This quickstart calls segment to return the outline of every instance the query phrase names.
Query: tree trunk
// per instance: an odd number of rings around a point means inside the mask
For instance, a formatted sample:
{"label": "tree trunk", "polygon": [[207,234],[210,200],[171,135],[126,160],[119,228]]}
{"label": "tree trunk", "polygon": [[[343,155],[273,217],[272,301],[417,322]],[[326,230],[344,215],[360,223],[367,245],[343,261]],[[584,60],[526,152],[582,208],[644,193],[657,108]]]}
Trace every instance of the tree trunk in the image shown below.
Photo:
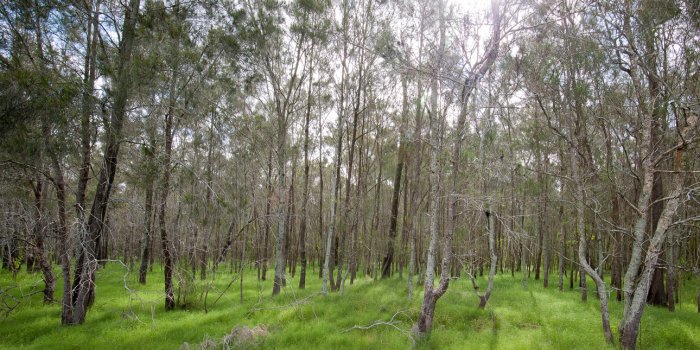
{"label": "tree trunk", "polygon": [[[430,143],[431,147],[430,174],[430,241],[428,250],[425,277],[424,296],[419,317],[412,331],[420,337],[426,337],[431,332],[435,307],[438,297],[434,290],[436,259],[439,231],[440,177],[441,170],[439,158],[442,150],[442,132],[441,127],[443,121],[438,108],[439,85],[440,73],[442,69],[445,41],[445,21],[444,12],[445,2],[440,0],[438,4],[439,22],[439,40],[434,72],[431,78],[430,117]],[[447,268],[441,272],[446,275]],[[447,250],[449,243],[444,243]],[[441,279],[441,284],[448,282]],[[451,258],[447,256],[442,259]]]}
{"label": "tree trunk", "polygon": [[[321,127],[319,127],[319,144],[318,148],[319,154],[319,190],[318,194],[319,198],[319,209],[318,216],[319,222],[317,250],[318,256],[318,265],[319,267],[318,274],[319,279],[322,279],[324,275],[324,264],[323,235],[325,229],[324,224],[324,199],[324,182],[323,165],[325,161],[322,152],[322,134]],[[321,125],[321,113],[319,113],[319,125]]]}
{"label": "tree trunk", "polygon": [[[551,242],[548,223],[548,201],[549,197],[548,194],[549,188],[545,183],[542,196],[543,208],[543,212],[540,214],[543,218],[542,223],[543,227],[542,227],[544,239],[545,240],[544,245],[545,245],[544,249],[543,268],[543,287],[548,289],[549,281],[549,273],[551,261]],[[549,162],[547,154],[545,155],[544,164],[546,172],[547,168]]]}
{"label": "tree trunk", "polygon": [[490,258],[490,267],[488,279],[488,285],[484,295],[480,296],[479,308],[484,309],[491,295],[494,288],[494,279],[496,272],[496,268],[498,263],[495,246],[495,213],[492,211],[493,207],[492,203],[489,203],[489,208],[486,212],[486,214],[488,225],[488,246]]}
{"label": "tree trunk", "polygon": [[387,252],[383,259],[381,279],[387,278],[391,276],[391,268],[394,258],[394,248],[397,232],[398,213],[401,187],[402,175],[405,159],[405,147],[404,126],[408,112],[407,78],[402,75],[403,107],[401,123],[399,129],[399,144],[395,174],[393,184],[393,190],[391,208],[391,213],[389,233],[389,239],[387,248]]}
{"label": "tree trunk", "polygon": [[87,18],[86,29],[86,50],[84,63],[81,119],[81,163],[76,194],[76,202],[75,206],[79,222],[82,223],[84,219],[85,207],[85,199],[87,184],[89,180],[89,174],[91,159],[92,148],[91,143],[91,119],[94,107],[94,82],[96,78],[96,58],[99,33],[99,12],[100,0],[95,0],[93,8],[93,1],[85,1]]}
{"label": "tree trunk", "polygon": [[413,217],[413,222],[411,226],[411,230],[409,252],[408,282],[408,300],[411,301],[413,294],[413,278],[416,262],[416,254],[415,250],[416,248],[415,244],[416,238],[416,221],[419,216],[417,213]]}
{"label": "tree trunk", "polygon": [[62,170],[57,155],[56,157],[53,153],[51,159],[55,182],[57,200],[58,218],[58,227],[60,256],[63,281],[63,290],[61,316],[61,324],[71,324],[73,308],[71,297],[70,260],[71,256],[68,244],[69,239],[67,225],[66,200],[65,182]]}
{"label": "tree trunk", "polygon": [[[172,141],[174,132],[173,127],[174,102],[173,102],[165,117],[165,152],[160,191],[160,198],[158,218],[159,222],[159,227],[164,265],[165,303],[165,307],[166,311],[174,309],[175,304],[172,278],[173,266],[166,224],[166,218],[167,200],[170,184]],[[173,78],[172,86],[176,85]],[[173,101],[175,96],[170,96]],[[174,92],[174,87],[170,92]]]}
{"label": "tree trunk", "polygon": [[262,262],[262,274],[261,278],[264,282],[266,279],[269,255],[268,246],[269,248],[270,222],[271,209],[272,185],[272,150],[270,150],[268,157],[267,185],[267,194],[265,210],[265,227],[263,247]]}
{"label": "tree trunk", "polygon": [[[667,305],[666,292],[664,286],[664,266],[655,266],[650,288],[647,297],[647,303],[654,305],[665,306]],[[651,201],[651,219],[649,223],[649,228],[652,233],[656,230],[661,213],[663,210],[664,204],[661,199],[663,196],[663,187],[661,173],[655,173],[653,183]],[[658,144],[658,126],[656,122],[652,132],[652,144]]]}
{"label": "tree trunk", "polygon": [[[301,219],[299,231],[299,242],[301,267],[299,283],[299,288],[304,290],[305,286],[307,264],[306,247],[306,235],[308,215],[308,207],[309,175],[310,165],[308,156],[309,154],[309,129],[311,113],[313,76],[310,73],[307,95],[307,105],[304,123],[304,142],[303,146],[304,152],[304,181],[302,198]],[[312,44],[309,60],[310,70],[313,73],[313,53],[314,49]]]}
{"label": "tree trunk", "polygon": [[128,73],[136,38],[135,31],[139,10],[140,0],[130,0],[129,5],[126,9],[122,36],[116,70],[113,109],[110,123],[106,131],[106,139],[104,155],[91,211],[87,221],[87,230],[81,240],[81,254],[76,270],[77,277],[74,283],[73,293],[74,297],[73,318],[71,323],[76,324],[84,322],[90,294],[94,292],[94,273],[98,262],[94,258],[102,231],[102,225],[106,212],[116,171],[121,138],[121,133],[126,114],[127,102],[132,79]]}
{"label": "tree trunk", "polygon": [[285,170],[286,158],[286,148],[287,130],[286,115],[278,114],[277,146],[278,190],[279,205],[278,203],[278,234],[275,246],[276,260],[272,295],[279,294],[285,275],[285,270],[286,256],[284,248],[286,243],[286,209],[287,211]]}
{"label": "tree trunk", "polygon": [[330,221],[328,229],[328,234],[326,238],[326,246],[323,270],[322,294],[326,296],[329,280],[329,274],[331,281],[331,289],[333,289],[333,278],[330,271],[331,265],[331,252],[332,250],[338,205],[340,180],[340,170],[342,162],[343,129],[344,115],[345,88],[346,70],[346,63],[348,55],[348,21],[349,11],[348,4],[343,2],[343,17],[342,21],[343,33],[343,56],[342,61],[340,93],[337,123],[337,140],[335,156],[335,166],[334,175],[332,183],[332,199]]}
{"label": "tree trunk", "polygon": [[151,253],[152,239],[152,223],[151,221],[153,209],[154,179],[157,173],[157,169],[154,165],[155,161],[155,130],[152,130],[152,133],[149,133],[150,143],[146,151],[147,152],[146,167],[150,170],[147,176],[144,210],[144,230],[143,245],[141,255],[141,261],[139,271],[139,283],[146,284],[148,266]]}
{"label": "tree trunk", "polygon": [[417,323],[414,327],[414,332],[422,337],[431,331],[435,305],[437,301],[447,290],[449,285],[450,265],[452,258],[452,242],[457,215],[456,210],[456,194],[462,145],[464,137],[467,108],[467,103],[480,78],[486,74],[496,60],[500,43],[500,35],[501,17],[498,0],[491,0],[491,10],[493,31],[489,47],[485,54],[483,63],[478,69],[467,77],[460,98],[461,105],[457,122],[452,157],[452,178],[447,193],[448,202],[447,206],[448,210],[442,258],[440,282],[438,288],[433,290],[434,283],[431,268],[434,269],[438,230],[438,170],[439,143],[442,131],[438,128],[444,121],[438,110],[437,100],[439,92],[438,85],[439,73],[442,64],[445,41],[445,20],[443,11],[445,4],[441,1],[438,6],[440,34],[436,74],[432,79],[431,110],[433,114],[431,120],[431,141],[433,148],[430,167],[431,173],[431,188],[431,238],[428,257],[423,305]]}
{"label": "tree trunk", "polygon": [[674,249],[675,249],[675,229],[671,229],[668,235],[667,246],[667,262],[666,260],[667,270],[666,279],[667,293],[668,309],[671,313],[675,311],[675,295],[674,297],[676,280],[675,273],[675,263],[676,257]]}
{"label": "tree trunk", "polygon": [[[635,349],[642,316],[651,284],[653,274],[662,251],[662,247],[666,239],[667,231],[680,204],[681,195],[683,191],[684,176],[681,167],[684,144],[675,150],[674,165],[674,172],[672,176],[671,191],[667,198],[669,198],[661,213],[653,235],[650,241],[645,254],[645,266],[634,289],[626,288],[625,292],[633,300],[626,302],[625,312],[620,324],[620,332],[621,342],[624,349]],[[645,168],[644,178],[646,183],[646,189],[650,189],[653,182],[653,165]],[[682,139],[687,140],[688,130],[696,126],[691,123],[682,133]],[[636,226],[642,231],[642,238],[644,229],[639,219]],[[642,243],[635,240],[636,245]],[[648,121],[645,126],[649,126]]]}
{"label": "tree trunk", "polygon": [[[558,239],[559,243],[559,266],[558,283],[558,287],[559,291],[563,291],[564,280],[566,265],[565,257],[566,251],[566,233],[564,221],[564,201],[561,199],[559,209],[559,235]],[[561,194],[563,200],[565,185],[562,185]]]}
{"label": "tree trunk", "polygon": [[[586,258],[586,251],[585,214],[585,192],[583,186],[583,180],[579,162],[579,158],[576,151],[571,149],[571,169],[572,175],[575,185],[576,196],[575,197],[577,230],[579,235],[578,258],[582,270],[592,277],[596,284],[601,308],[602,326],[605,340],[609,344],[613,344],[613,335],[611,329],[609,318],[608,299],[605,283],[598,273],[591,267]],[[585,281],[586,275],[581,273],[582,285],[582,298],[586,297],[586,286]]]}
{"label": "tree trunk", "polygon": [[55,281],[50,262],[48,260],[46,250],[44,245],[46,233],[46,224],[44,208],[45,206],[45,197],[44,199],[45,184],[44,180],[37,175],[36,184],[32,184],[34,193],[35,217],[33,230],[34,242],[34,257],[42,273],[44,282],[43,299],[44,303],[48,304],[52,303],[54,299]]}

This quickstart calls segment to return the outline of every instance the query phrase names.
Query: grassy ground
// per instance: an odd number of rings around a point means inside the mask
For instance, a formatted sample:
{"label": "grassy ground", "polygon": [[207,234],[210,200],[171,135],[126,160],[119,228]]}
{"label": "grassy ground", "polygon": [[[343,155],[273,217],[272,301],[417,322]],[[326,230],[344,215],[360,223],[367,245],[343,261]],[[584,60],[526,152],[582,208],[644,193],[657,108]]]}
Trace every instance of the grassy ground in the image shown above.
{"label": "grassy ground", "polygon": [[[159,268],[149,275],[149,282],[145,287],[136,283],[137,276],[118,264],[111,264],[98,273],[95,305],[90,309],[85,325],[69,327],[60,326],[60,305],[43,305],[40,292],[24,299],[21,305],[0,323],[0,349],[178,349],[184,341],[195,345],[207,338],[220,339],[236,326],[265,325],[270,333],[257,345],[266,349],[408,349],[412,343],[407,335],[420,307],[422,295],[418,288],[412,301],[407,300],[406,278],[376,281],[362,277],[352,285],[347,284],[344,295],[334,293],[325,298],[318,293],[321,284],[316,273],[310,272],[305,291],[298,290],[298,276],[275,298],[271,298],[272,281],[257,282],[254,270],[246,272],[244,283],[244,302],[240,304],[238,280],[233,284],[213,307],[212,302],[229,283],[233,275],[219,273],[207,300],[209,312],[204,312],[203,301],[195,302],[189,310],[164,311],[162,293],[162,273]],[[496,277],[494,295],[485,310],[477,310],[478,301],[466,279],[454,281],[446,295],[438,302],[433,332],[430,338],[416,345],[421,349],[604,349],[598,302],[591,291],[588,304],[581,303],[578,290],[557,291],[554,277],[546,290],[539,281],[529,280],[528,289],[523,289],[518,274],[513,278],[506,274]],[[681,303],[676,313],[670,313],[662,308],[648,307],[643,315],[640,349],[700,349],[700,317],[693,300],[699,286],[698,280],[682,281]],[[0,288],[14,295],[27,294],[42,288],[41,275],[21,274],[14,278],[4,270],[0,275]],[[618,323],[622,305],[613,301],[611,308],[613,329]],[[365,326],[377,321],[390,321],[395,314],[394,325],[379,325],[369,329],[350,329],[356,325]],[[485,279],[479,278],[479,285],[486,285]],[[61,282],[56,287],[60,298]]]}

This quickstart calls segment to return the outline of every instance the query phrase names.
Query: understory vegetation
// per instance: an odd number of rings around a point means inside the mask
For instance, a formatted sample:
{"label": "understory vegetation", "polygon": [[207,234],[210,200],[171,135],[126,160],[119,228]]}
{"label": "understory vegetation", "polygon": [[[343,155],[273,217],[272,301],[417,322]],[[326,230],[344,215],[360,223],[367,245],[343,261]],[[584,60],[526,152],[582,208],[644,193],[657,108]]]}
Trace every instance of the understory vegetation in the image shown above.
{"label": "understory vegetation", "polygon": [[[273,281],[257,281],[254,271],[246,269],[243,285],[243,304],[240,299],[238,274],[231,274],[229,266],[223,266],[210,288],[208,297],[209,311],[205,312],[203,298],[195,297],[189,308],[166,313],[162,301],[163,275],[157,265],[145,286],[137,283],[138,275],[117,263],[110,263],[98,274],[95,300],[86,323],[78,327],[63,327],[59,323],[60,304],[42,305],[40,276],[21,273],[14,278],[6,270],[0,273],[4,302],[11,296],[26,295],[19,306],[0,322],[0,348],[5,349],[88,349],[178,349],[187,341],[191,349],[207,340],[219,341],[237,326],[265,325],[269,333],[248,348],[273,349],[406,349],[412,347],[410,328],[418,314],[423,293],[417,293],[410,302],[406,296],[406,281],[397,277],[375,281],[363,275],[342,294],[320,295],[321,279],[309,278],[306,289],[285,288],[277,298],[269,294]],[[540,283],[532,283],[523,289],[518,273],[513,277],[507,272],[495,277],[495,293],[486,309],[477,308],[478,299],[468,278],[455,279],[443,302],[437,305],[433,331],[430,337],[417,343],[417,349],[464,349],[466,338],[471,349],[615,349],[606,345],[601,335],[599,303],[595,298],[581,304],[579,289],[543,288]],[[638,347],[642,349],[696,349],[700,347],[700,319],[695,308],[693,291],[699,287],[697,280],[684,277],[680,280],[680,301],[674,314],[661,307],[648,307],[643,316]],[[612,325],[617,326],[622,307],[621,303],[611,302]],[[197,281],[199,294],[203,291],[210,281]],[[486,283],[486,277],[476,277],[478,286]],[[211,303],[226,289],[214,308]]]}

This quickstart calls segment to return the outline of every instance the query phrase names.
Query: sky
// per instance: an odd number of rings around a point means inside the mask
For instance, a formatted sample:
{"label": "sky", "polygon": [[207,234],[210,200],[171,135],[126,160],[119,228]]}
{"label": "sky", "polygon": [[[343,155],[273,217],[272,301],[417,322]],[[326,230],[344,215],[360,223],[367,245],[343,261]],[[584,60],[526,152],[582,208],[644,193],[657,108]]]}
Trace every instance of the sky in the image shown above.
{"label": "sky", "polygon": [[490,8],[491,0],[450,0],[450,2],[454,3],[461,7],[463,10],[470,11],[484,11]]}

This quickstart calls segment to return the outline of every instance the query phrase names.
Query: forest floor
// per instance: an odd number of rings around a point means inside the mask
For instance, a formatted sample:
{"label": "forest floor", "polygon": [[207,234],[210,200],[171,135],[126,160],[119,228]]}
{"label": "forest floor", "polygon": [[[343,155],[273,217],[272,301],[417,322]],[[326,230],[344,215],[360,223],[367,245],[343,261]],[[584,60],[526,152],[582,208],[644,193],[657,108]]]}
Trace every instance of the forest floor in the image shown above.
{"label": "forest floor", "polygon": [[[199,290],[189,294],[193,302],[189,310],[183,309],[165,312],[163,304],[163,276],[160,267],[148,274],[148,285],[138,285],[136,273],[127,273],[126,268],[115,262],[98,272],[95,304],[89,311],[84,325],[68,327],[60,326],[60,304],[43,305],[41,291],[43,284],[40,274],[19,273],[14,279],[7,271],[0,272],[0,308],[3,302],[11,304],[21,295],[20,305],[6,317],[0,319],[0,349],[179,349],[186,341],[192,350],[205,340],[220,342],[234,327],[263,325],[267,332],[248,348],[283,349],[406,349],[412,346],[410,329],[419,312],[422,298],[422,286],[416,285],[413,300],[407,300],[407,277],[375,281],[367,277],[359,277],[352,286],[348,279],[343,296],[335,291],[324,298],[320,293],[321,283],[317,272],[310,269],[305,290],[298,290],[298,273],[278,297],[271,297],[273,271],[268,271],[268,281],[257,281],[256,272],[249,269],[244,276],[243,303],[240,303],[239,279],[226,290],[234,275],[227,272],[219,272],[206,299],[208,313],[204,309],[203,285],[212,282],[197,282]],[[589,281],[589,303],[581,303],[579,288],[569,289],[567,280],[565,292],[558,292],[556,275],[550,276],[550,288],[544,289],[541,282],[529,278],[527,289],[522,287],[521,274],[505,274],[496,276],[494,293],[485,311],[477,308],[478,300],[468,279],[463,278],[452,282],[446,295],[438,302],[432,336],[416,345],[421,349],[606,349],[602,334],[599,305]],[[684,278],[681,283],[681,302],[673,314],[664,308],[648,307],[643,316],[639,349],[700,349],[700,315],[694,302],[700,282]],[[611,305],[612,325],[616,329],[622,309],[621,303],[613,301]],[[62,282],[58,280],[56,300],[60,300]],[[476,279],[483,290],[486,284],[484,276]],[[358,329],[377,322],[386,322],[364,329]]]}

